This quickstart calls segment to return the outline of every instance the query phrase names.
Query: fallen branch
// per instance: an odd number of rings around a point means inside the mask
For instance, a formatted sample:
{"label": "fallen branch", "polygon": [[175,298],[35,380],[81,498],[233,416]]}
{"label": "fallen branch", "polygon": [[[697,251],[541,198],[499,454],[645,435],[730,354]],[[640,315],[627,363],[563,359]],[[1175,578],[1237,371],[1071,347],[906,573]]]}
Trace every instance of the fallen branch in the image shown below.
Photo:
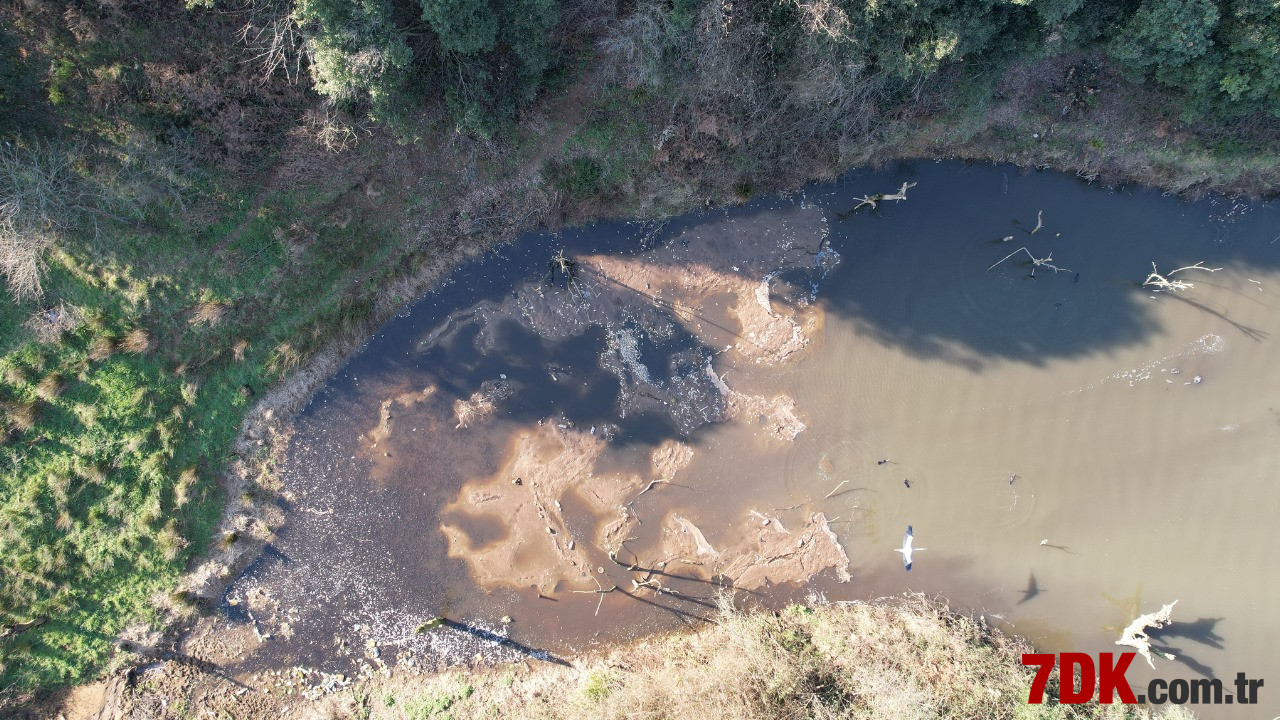
{"label": "fallen branch", "polygon": [[577,594],[599,594],[599,600],[594,615],[597,616],[602,606],[604,595],[610,593],[619,589],[616,584],[606,590],[592,574],[592,578],[596,583],[599,589],[597,590],[575,590],[570,592]]}
{"label": "fallen branch", "polygon": [[1172,279],[1175,274],[1188,270],[1201,270],[1212,273],[1224,269],[1204,267],[1203,260],[1190,266],[1181,267],[1164,275],[1160,274],[1156,265],[1152,261],[1152,273],[1142,282],[1142,287],[1153,287],[1157,291],[1174,291],[1188,289],[1194,287],[1192,283],[1177,279]]}
{"label": "fallen branch", "polygon": [[837,218],[842,221],[863,207],[869,205],[873,210],[876,209],[879,202],[889,200],[899,201],[907,199],[906,193],[910,188],[915,187],[918,183],[910,182],[904,182],[897,193],[887,194],[882,193],[854,198],[860,201],[849,211],[845,213],[837,213]]}
{"label": "fallen branch", "polygon": [[917,185],[917,183],[911,182],[913,183],[904,182],[897,193],[878,196],[880,200],[892,200],[896,201],[905,200],[907,190]]}
{"label": "fallen branch", "polygon": [[[1123,631],[1120,639],[1116,644],[1135,648],[1145,659],[1153,670],[1155,666],[1150,651],[1150,639],[1145,629],[1149,627],[1157,629],[1165,626],[1171,622],[1171,613],[1178,600],[1166,605],[1158,612],[1141,615],[1130,623]],[[1168,653],[1161,653],[1169,660],[1175,659],[1173,655]]]}
{"label": "fallen branch", "polygon": [[656,484],[669,484],[670,481],[663,479],[655,479],[650,482],[641,492],[637,494],[636,498],[638,498],[653,488]]}
{"label": "fallen branch", "polygon": [[835,488],[826,495],[824,499],[828,499],[838,491],[843,486],[849,482],[845,480],[839,483]]}
{"label": "fallen branch", "polygon": [[1032,230],[1028,231],[1028,235],[1033,235],[1040,230],[1043,226],[1042,218],[1043,214],[1043,210],[1039,210],[1037,216],[1037,224]]}
{"label": "fallen branch", "polygon": [[1030,259],[1032,267],[1032,277],[1036,268],[1043,267],[1050,269],[1054,272],[1073,272],[1066,268],[1060,268],[1052,263],[1052,253],[1043,258],[1037,258],[1024,246],[1012,252],[986,269],[988,272],[1020,252],[1025,253]]}

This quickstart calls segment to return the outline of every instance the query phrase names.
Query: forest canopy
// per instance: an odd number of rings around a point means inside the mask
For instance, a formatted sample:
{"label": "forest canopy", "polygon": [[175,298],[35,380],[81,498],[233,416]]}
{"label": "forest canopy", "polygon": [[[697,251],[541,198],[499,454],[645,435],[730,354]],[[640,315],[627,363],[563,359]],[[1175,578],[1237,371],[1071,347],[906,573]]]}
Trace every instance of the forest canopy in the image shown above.
{"label": "forest canopy", "polygon": [[[636,66],[628,69],[639,78],[673,87],[699,81],[698,75],[729,63],[740,65],[735,81],[750,80],[749,86],[715,88],[719,92],[748,94],[769,83],[805,90],[788,82],[820,67],[835,93],[869,83],[895,100],[916,81],[950,63],[996,63],[1066,50],[1099,50],[1136,79],[1152,80],[1182,94],[1188,119],[1227,119],[1260,111],[1280,116],[1280,2],[1257,0],[754,0],[726,4],[696,0],[671,0],[665,3],[643,3],[604,31],[604,42],[624,45]],[[337,102],[363,105],[375,118],[390,119],[431,97],[444,98],[454,120],[464,129],[486,133],[547,84],[551,70],[569,61],[563,50],[567,36],[584,32],[570,23],[588,16],[580,5],[544,0],[297,0],[291,14],[304,33],[315,89]]]}

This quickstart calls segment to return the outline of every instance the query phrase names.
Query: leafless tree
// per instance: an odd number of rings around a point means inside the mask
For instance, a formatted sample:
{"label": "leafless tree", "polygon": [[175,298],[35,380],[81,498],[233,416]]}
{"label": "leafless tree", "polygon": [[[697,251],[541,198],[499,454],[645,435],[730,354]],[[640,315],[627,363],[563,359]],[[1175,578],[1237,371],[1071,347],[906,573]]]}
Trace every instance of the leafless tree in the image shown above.
{"label": "leafless tree", "polygon": [[[736,147],[749,143],[754,155],[771,166],[800,169],[811,164],[817,147],[834,162],[864,154],[890,101],[889,86],[900,86],[899,79],[858,53],[841,51],[857,45],[856,28],[838,4],[823,0],[794,0],[803,28],[793,54],[784,67],[763,64],[760,43],[771,31],[766,22],[728,3],[705,3],[687,31],[673,31],[671,15],[662,2],[642,1],[633,13],[607,30],[598,45],[607,64],[602,66],[624,85],[660,88],[671,100],[666,121],[654,118],[661,129],[654,140],[660,162],[699,165],[718,162],[725,154],[707,152],[708,143]],[[673,86],[664,75],[668,68],[680,68],[681,82]],[[726,166],[724,172],[741,172]]]}
{"label": "leafless tree", "polygon": [[40,298],[44,293],[42,281],[46,253],[52,248],[69,213],[90,209],[89,200],[74,168],[75,162],[80,155],[78,147],[66,147],[37,143],[28,148],[19,148],[6,142],[0,149],[0,270],[14,299],[19,301]]}
{"label": "leafless tree", "polygon": [[247,18],[238,35],[247,52],[245,63],[257,64],[260,70],[260,82],[265,84],[279,71],[283,72],[288,81],[296,83],[301,75],[305,53],[305,46],[299,26],[292,13],[292,3],[275,0],[246,0],[245,7]]}
{"label": "leafless tree", "polygon": [[104,221],[131,222],[141,218],[145,207],[180,205],[191,172],[182,162],[181,149],[162,150],[153,142],[134,135],[118,145],[92,147],[82,143],[34,143],[19,145],[0,143],[0,270],[10,294],[15,300],[39,299],[44,293],[42,278],[47,253],[65,239],[74,235],[97,243],[103,237]]}

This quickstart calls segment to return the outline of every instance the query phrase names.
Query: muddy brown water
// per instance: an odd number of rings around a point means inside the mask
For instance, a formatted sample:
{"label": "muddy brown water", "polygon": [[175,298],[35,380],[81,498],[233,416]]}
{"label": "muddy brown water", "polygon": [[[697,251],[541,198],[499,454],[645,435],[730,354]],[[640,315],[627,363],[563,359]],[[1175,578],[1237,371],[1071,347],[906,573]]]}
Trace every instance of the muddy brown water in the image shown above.
{"label": "muddy brown water", "polygon": [[[1045,651],[1108,651],[1129,619],[1176,599],[1175,624],[1154,637],[1179,659],[1129,672],[1135,685],[1154,677],[1279,677],[1275,511],[1280,507],[1280,207],[1214,197],[1190,203],[1139,188],[1100,189],[1059,173],[922,161],[665,223],[614,222],[526,238],[470,266],[387,325],[316,397],[299,419],[283,474],[292,502],[277,543],[227,590],[226,616],[273,634],[246,666],[283,661],[350,673],[372,639],[383,662],[410,656],[420,665],[525,655],[555,659],[605,644],[703,622],[721,602],[774,606],[818,592],[830,600],[865,599],[911,591],[936,594],[1030,639]],[[1193,287],[1172,293],[1140,288],[1154,261],[1163,272],[1200,261],[1219,271],[1180,273]],[[891,192],[911,181],[908,198],[838,219],[864,194]],[[577,263],[575,282],[542,281],[559,248]],[[909,574],[894,551],[909,523],[921,548]],[[439,615],[452,621],[443,629],[415,634],[418,624]],[[1059,272],[1021,262],[1050,255]]]}

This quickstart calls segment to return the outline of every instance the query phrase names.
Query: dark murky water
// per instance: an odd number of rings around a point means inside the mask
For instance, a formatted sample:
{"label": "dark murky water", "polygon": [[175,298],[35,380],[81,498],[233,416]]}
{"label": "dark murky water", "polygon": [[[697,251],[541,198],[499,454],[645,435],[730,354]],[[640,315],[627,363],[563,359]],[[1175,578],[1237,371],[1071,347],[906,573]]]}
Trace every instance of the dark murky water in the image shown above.
{"label": "dark murky water", "polygon": [[[1181,659],[1159,665],[1161,676],[1280,677],[1273,645],[1280,623],[1266,608],[1280,586],[1270,558],[1280,486],[1280,357],[1273,335],[1280,331],[1280,208],[1216,198],[1189,204],[1148,190],[1090,188],[1062,174],[922,161],[663,224],[608,222],[554,236],[534,235],[454,274],[451,283],[394,319],[319,393],[300,419],[284,475],[295,502],[275,549],[234,584],[228,596],[274,634],[259,656],[348,671],[371,637],[385,660],[409,652],[420,662],[547,651],[555,655],[699,621],[727,592],[738,604],[775,604],[819,590],[829,599],[867,598],[910,590],[938,593],[1026,635],[1048,651],[1107,651],[1130,618],[1178,598],[1175,625],[1157,638]],[[1194,288],[1158,294],[1138,287],[1155,262],[1163,272],[1199,261],[1222,271],[1181,273]],[[907,200],[836,220],[864,194],[893,190],[914,181]],[[551,257],[561,248],[577,263],[577,281],[543,284]],[[923,551],[908,575],[893,549],[909,522]],[[417,624],[439,614],[458,624],[416,635]],[[834,546],[847,551],[849,582],[829,554]],[[1058,271],[1019,262],[1051,254]],[[818,573],[808,585],[784,582],[799,571]]]}

